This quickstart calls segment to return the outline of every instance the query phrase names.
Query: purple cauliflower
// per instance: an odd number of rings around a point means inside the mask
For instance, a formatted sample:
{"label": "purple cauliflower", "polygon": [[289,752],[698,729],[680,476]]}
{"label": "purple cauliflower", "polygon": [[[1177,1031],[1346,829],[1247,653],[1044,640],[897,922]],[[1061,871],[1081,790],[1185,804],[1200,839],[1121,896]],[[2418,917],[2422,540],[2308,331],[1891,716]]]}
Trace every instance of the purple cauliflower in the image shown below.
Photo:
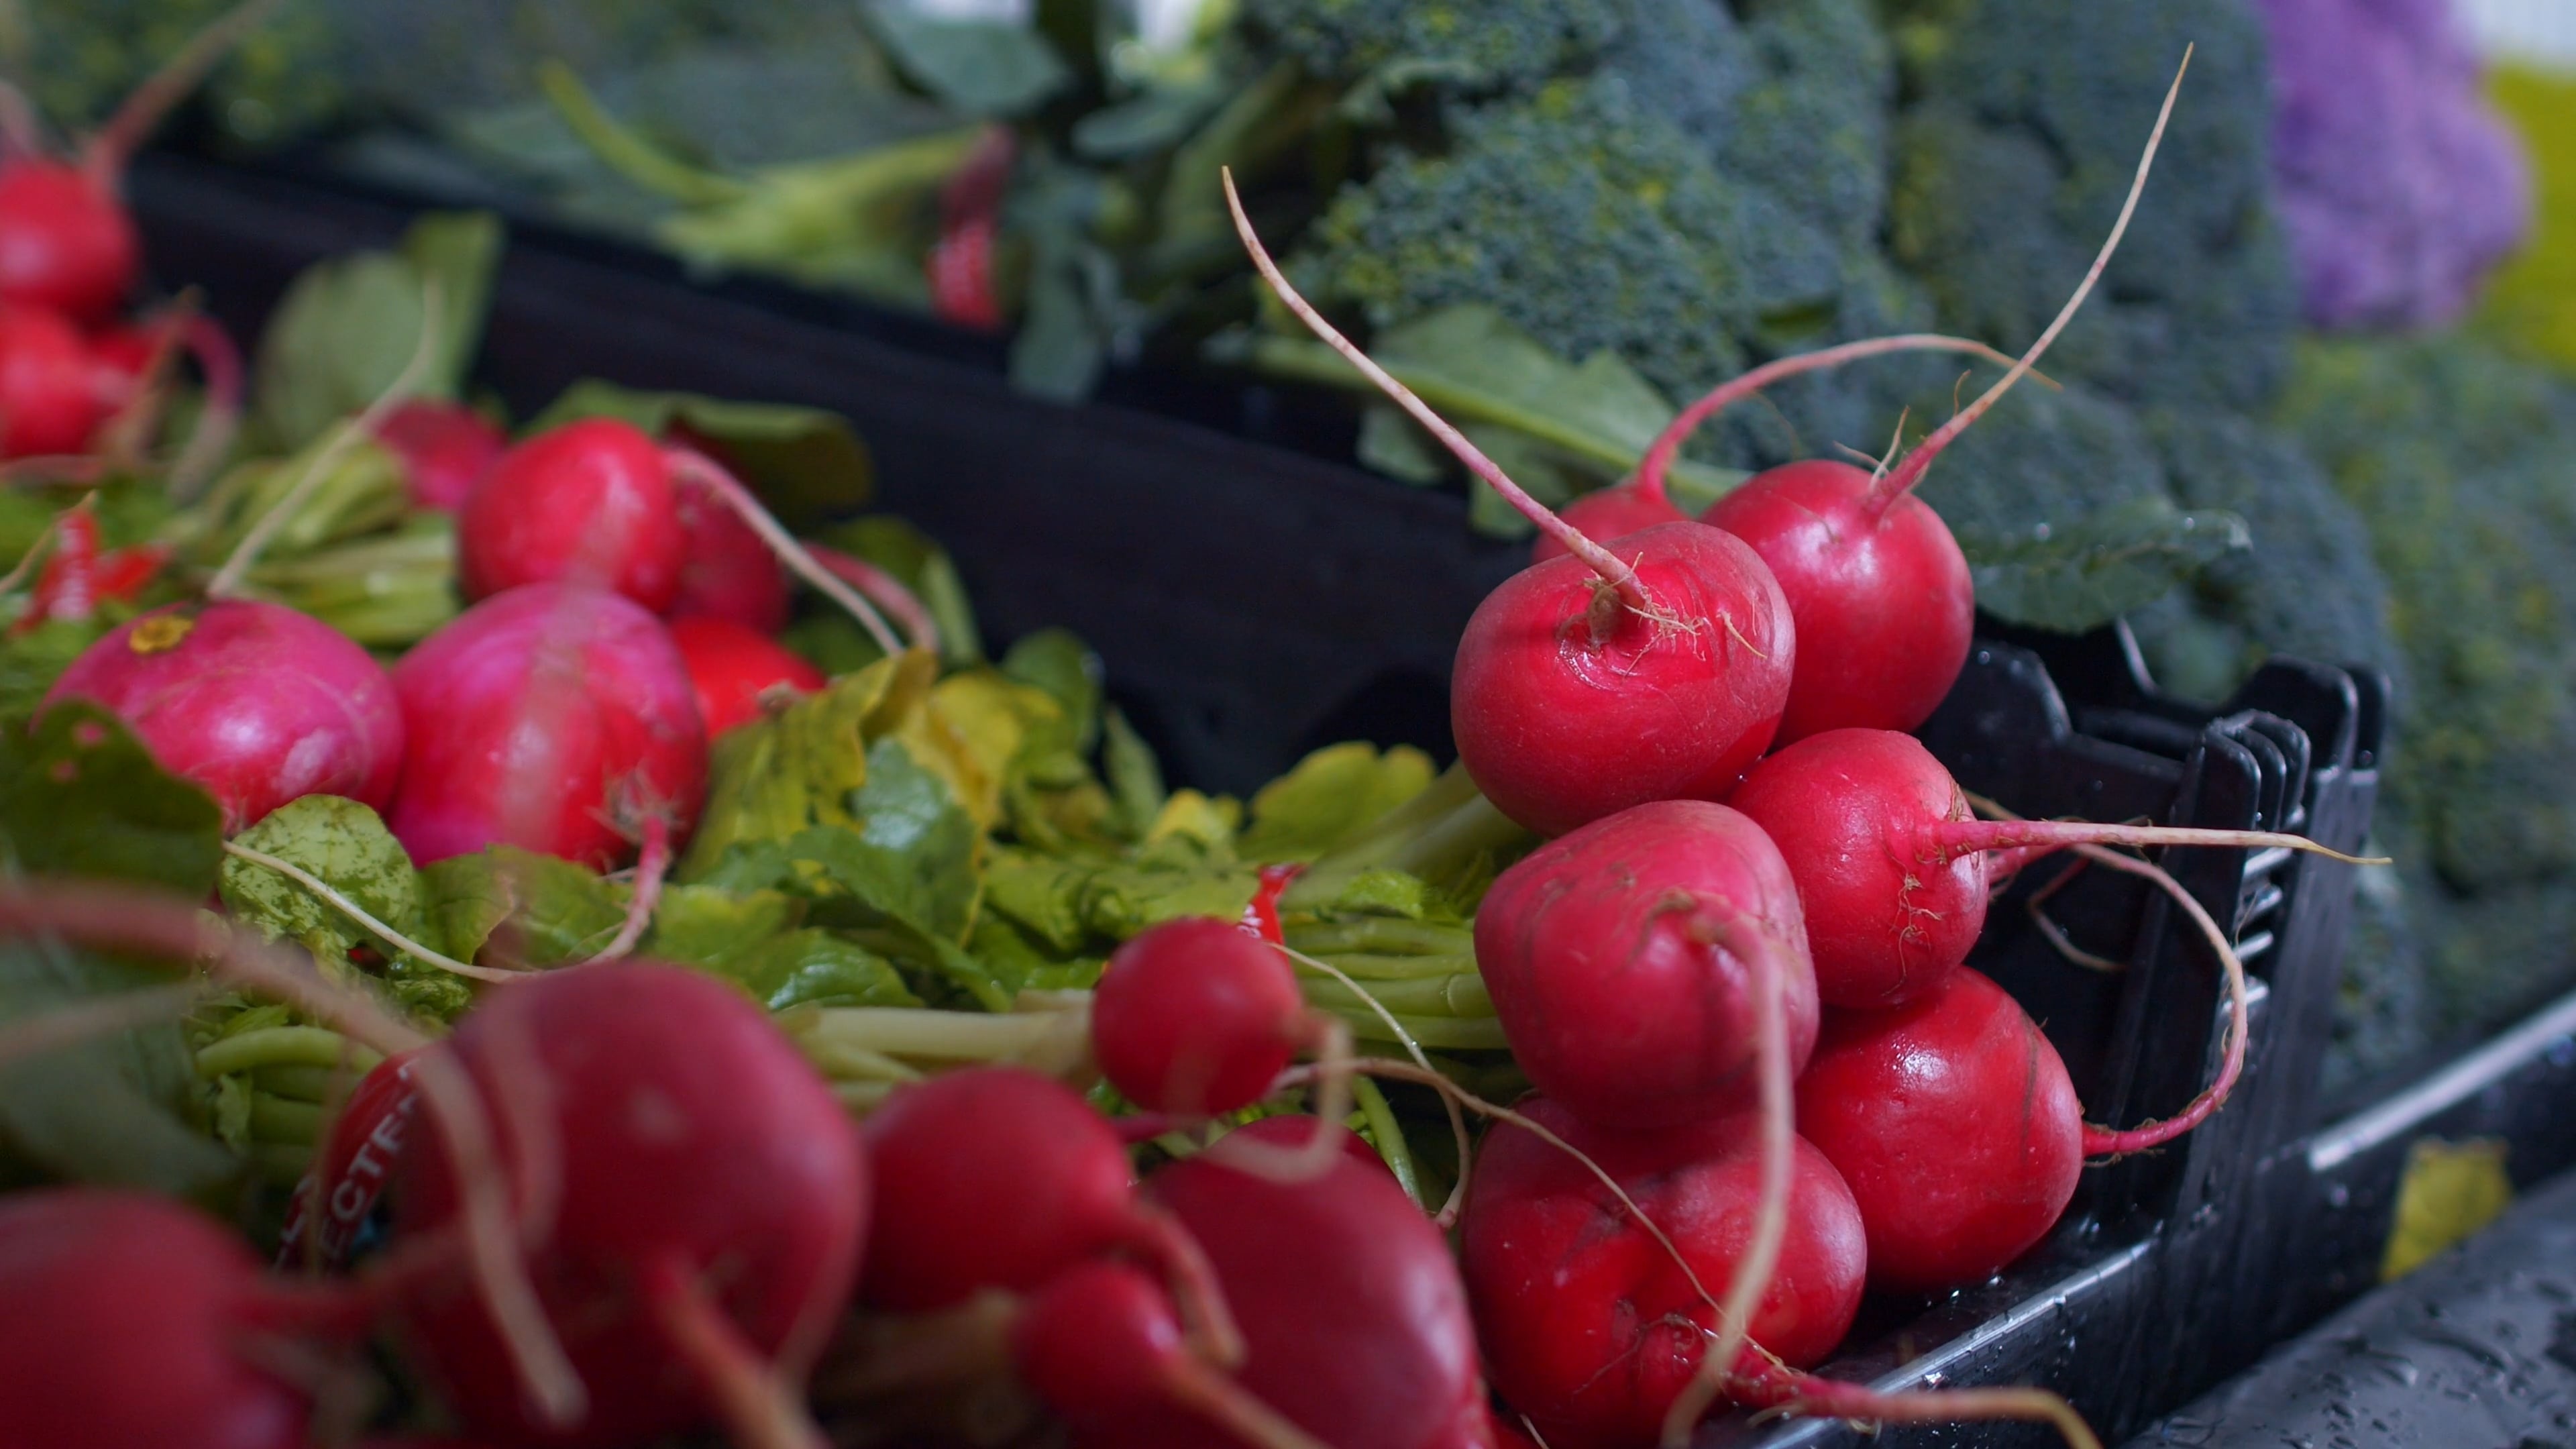
{"label": "purple cauliflower", "polygon": [[2273,138],[2277,201],[2301,274],[2305,314],[2312,324],[2330,330],[2435,326],[2455,319],[2468,305],[2485,273],[2517,247],[2531,222],[2531,181],[2517,140],[2480,94],[2478,62],[2456,27],[2449,0],[2255,0],[2269,29],[2275,102]]}

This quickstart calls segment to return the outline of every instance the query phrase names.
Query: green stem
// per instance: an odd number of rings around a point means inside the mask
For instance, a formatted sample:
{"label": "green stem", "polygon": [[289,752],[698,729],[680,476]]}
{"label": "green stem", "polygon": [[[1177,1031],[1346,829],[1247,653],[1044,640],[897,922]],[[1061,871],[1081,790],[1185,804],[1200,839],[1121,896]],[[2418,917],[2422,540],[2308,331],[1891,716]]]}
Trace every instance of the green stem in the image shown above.
{"label": "green stem", "polygon": [[197,1072],[208,1079],[263,1066],[296,1065],[342,1069],[363,1073],[382,1059],[380,1054],[336,1032],[312,1026],[286,1026],[249,1031],[209,1043],[196,1054]]}
{"label": "green stem", "polygon": [[[1369,983],[1366,994],[1400,1017],[1422,1016],[1461,1019],[1489,1019],[1494,1015],[1490,998],[1480,977],[1470,973],[1427,979]],[[1369,1010],[1366,1002],[1347,985],[1301,970],[1299,985],[1310,1004],[1342,1013]]]}
{"label": "green stem", "polygon": [[1472,953],[1472,931],[1462,924],[1429,923],[1384,916],[1356,916],[1288,925],[1284,932],[1286,945],[1310,955],[1407,955],[1425,957],[1449,957]]}
{"label": "green stem", "polygon": [[292,1101],[255,1090],[251,1095],[249,1125],[251,1135],[255,1141],[311,1148],[319,1140],[323,1126],[324,1110],[319,1104]]}
{"label": "green stem", "polygon": [[[1424,1048],[1454,1051],[1501,1051],[1509,1048],[1498,1022],[1492,1018],[1416,1017],[1397,1013],[1398,1024]],[[1363,1042],[1396,1043],[1383,1020],[1363,1006],[1335,1009],[1352,1027],[1354,1036]]]}
{"label": "green stem", "polygon": [[636,185],[684,205],[715,205],[735,200],[751,190],[745,183],[684,163],[612,117],[567,65],[551,58],[539,64],[537,75],[541,89],[573,133],[607,165]]}
{"label": "green stem", "polygon": [[1417,1207],[1429,1208],[1406,1137],[1390,1105],[1375,1082],[1367,1077],[1355,1077],[1352,1083],[1353,1097],[1369,1127],[1379,1153]]}
{"label": "green stem", "polygon": [[1313,950],[1292,936],[1287,945],[1303,954],[1323,960],[1352,977],[1363,981],[1421,981],[1476,974],[1477,966],[1472,953],[1445,955],[1385,954]]}

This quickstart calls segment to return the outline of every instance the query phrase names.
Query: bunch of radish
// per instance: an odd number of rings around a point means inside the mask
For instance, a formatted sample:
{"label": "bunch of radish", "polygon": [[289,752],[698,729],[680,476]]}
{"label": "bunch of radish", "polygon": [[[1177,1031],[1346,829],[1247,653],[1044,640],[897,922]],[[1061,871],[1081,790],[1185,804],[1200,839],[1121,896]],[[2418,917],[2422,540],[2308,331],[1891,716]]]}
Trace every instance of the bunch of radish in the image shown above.
{"label": "bunch of radish", "polygon": [[2120,1133],[2087,1127],[2058,1054],[2012,998],[1964,965],[1995,883],[2038,853],[2076,848],[2123,869],[2155,870],[2107,845],[2314,846],[2262,833],[1977,820],[1957,784],[1911,736],[1956,682],[1969,648],[1975,602],[1967,566],[1947,527],[1910,490],[1944,448],[2025,375],[2087,296],[2126,229],[2181,85],[2177,76],[2116,226],[2066,308],[1998,383],[1907,454],[1875,470],[1816,460],[1757,473],[1694,522],[1669,504],[1660,482],[1682,439],[1708,415],[1782,377],[1902,348],[1982,349],[1951,338],[1901,337],[1847,345],[1758,368],[1682,413],[1628,483],[1553,515],[1313,311],[1269,260],[1237,203],[1242,239],[1280,300],[1541,529],[1536,560],[1482,602],[1461,640],[1452,680],[1452,725],[1464,766],[1495,806],[1550,841],[1502,873],[1476,911],[1476,956],[1508,1042],[1537,1094],[1490,1136],[1466,1192],[1461,1257],[1495,1389],[1555,1446],[1677,1444],[1716,1399],[1876,1420],[1993,1416],[2045,1417],[2090,1440],[2062,1403],[2043,1393],[1887,1397],[1803,1373],[1839,1343],[1867,1285],[1928,1292],[1982,1280],[2038,1243],[2071,1200],[2084,1158],[2142,1150],[2186,1131],[2226,1099],[2244,1056],[2244,985],[2223,933],[2207,922],[2231,984],[2233,1019],[2223,1064],[2204,1096],[2171,1120]]}

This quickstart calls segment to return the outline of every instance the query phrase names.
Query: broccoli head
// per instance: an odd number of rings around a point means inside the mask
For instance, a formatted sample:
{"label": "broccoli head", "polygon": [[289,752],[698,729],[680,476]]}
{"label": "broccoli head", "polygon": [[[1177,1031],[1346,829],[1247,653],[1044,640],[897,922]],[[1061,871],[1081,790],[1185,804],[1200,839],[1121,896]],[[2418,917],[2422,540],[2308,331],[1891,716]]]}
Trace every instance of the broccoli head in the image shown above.
{"label": "broccoli head", "polygon": [[2411,832],[2438,882],[2435,898],[2414,904],[2425,933],[2437,1020],[2447,1028],[2485,1027],[2567,982],[2566,929],[2576,925],[2576,783],[2565,763],[2576,756],[2576,498],[2566,486],[2566,460],[2576,449],[2576,383],[2457,336],[2392,342],[2305,344],[2280,415],[2368,526],[2372,551],[2389,584],[2389,622],[2411,689],[2402,695],[2382,807],[2392,830]]}
{"label": "broccoli head", "polygon": [[1526,87],[1587,67],[1627,29],[1629,5],[1619,0],[1250,0],[1243,13],[1262,49],[1297,61],[1310,76],[1345,86],[1401,69],[1430,82],[1474,93]]}
{"label": "broccoli head", "polygon": [[1897,129],[1888,236],[1893,257],[1931,289],[1944,325],[2017,349],[2036,337],[2076,285],[2117,215],[2154,117],[2189,42],[2198,47],[2151,182],[2102,286],[2051,352],[2051,371],[2139,402],[2243,408],[2278,389],[2299,311],[2295,280],[2268,202],[2271,111],[2261,26],[2239,0],[2162,0],[2155,4],[2070,4],[2063,0],[1895,0],[1893,33],[1907,97]]}

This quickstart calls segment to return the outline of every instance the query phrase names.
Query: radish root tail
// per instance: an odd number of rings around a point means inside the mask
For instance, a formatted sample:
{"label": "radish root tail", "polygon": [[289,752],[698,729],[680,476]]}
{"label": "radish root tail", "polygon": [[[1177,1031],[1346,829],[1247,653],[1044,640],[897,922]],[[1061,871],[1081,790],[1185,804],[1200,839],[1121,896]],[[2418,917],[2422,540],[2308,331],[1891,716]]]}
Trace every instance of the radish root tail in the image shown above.
{"label": "radish root tail", "polygon": [[665,443],[664,450],[676,475],[703,485],[742,519],[789,569],[852,616],[886,655],[902,654],[905,647],[877,609],[823,564],[776,519],[732,472],[702,452],[684,446]]}
{"label": "radish root tail", "polygon": [[818,563],[860,592],[899,622],[915,647],[937,654],[943,652],[943,641],[933,614],[923,601],[889,572],[843,551],[808,541],[803,544]]}
{"label": "radish root tail", "polygon": [[1616,590],[1624,603],[1642,613],[1654,606],[1635,570],[1527,493],[1481,450],[1325,319],[1292,285],[1261,243],[1236,190],[1229,167],[1220,172],[1235,228],[1249,256],[1274,294],[1298,319],[1444,445],[1463,464],[1542,531],[1561,544]]}
{"label": "radish root tail", "polygon": [[1668,1409],[1661,1431],[1665,1449],[1686,1449],[1693,1428],[1725,1390],[1735,1361],[1750,1338],[1751,1319],[1771,1285],[1785,1237],[1795,1144],[1782,943],[1757,924],[1731,918],[1700,922],[1708,943],[1745,961],[1753,978],[1758,1013],[1757,1058],[1762,1137],[1759,1205],[1752,1239],[1735,1268],[1719,1311],[1715,1338],[1691,1379]]}
{"label": "radish root tail", "polygon": [[1140,1199],[1134,1205],[1132,1250],[1155,1265],[1174,1301],[1185,1339],[1192,1351],[1211,1363],[1228,1369],[1241,1363],[1246,1352],[1242,1335],[1211,1263],[1184,1224],[1158,1206]]}
{"label": "radish root tail", "polygon": [[800,1391],[760,1355],[689,1270],[667,1257],[644,1268],[641,1285],[655,1324],[668,1347],[696,1372],[737,1449],[826,1449],[830,1442],[812,1419]]}
{"label": "radish root tail", "polygon": [[2089,843],[2074,848],[2088,860],[2104,867],[2148,879],[2174,899],[2199,928],[2222,964],[2228,997],[2229,1014],[2221,1065],[2211,1084],[2176,1116],[2119,1132],[2086,1124],[2082,1136],[2082,1150],[2087,1157],[2116,1157],[2146,1150],[2174,1140],[2203,1123],[2223,1105],[2241,1075],[2247,1049],[2249,998],[2244,966],[2225,932],[2204,906],[2167,872],[2152,863]]}
{"label": "radish root tail", "polygon": [[1919,445],[1895,470],[1883,477],[1866,498],[1869,513],[1879,514],[1918,483],[1937,456],[2017,383],[2063,332],[2099,281],[2126,232],[2145,187],[2187,73],[2193,50],[2188,47],[2161,107],[2116,222],[2079,286],[2034,344],[1998,382]]}

